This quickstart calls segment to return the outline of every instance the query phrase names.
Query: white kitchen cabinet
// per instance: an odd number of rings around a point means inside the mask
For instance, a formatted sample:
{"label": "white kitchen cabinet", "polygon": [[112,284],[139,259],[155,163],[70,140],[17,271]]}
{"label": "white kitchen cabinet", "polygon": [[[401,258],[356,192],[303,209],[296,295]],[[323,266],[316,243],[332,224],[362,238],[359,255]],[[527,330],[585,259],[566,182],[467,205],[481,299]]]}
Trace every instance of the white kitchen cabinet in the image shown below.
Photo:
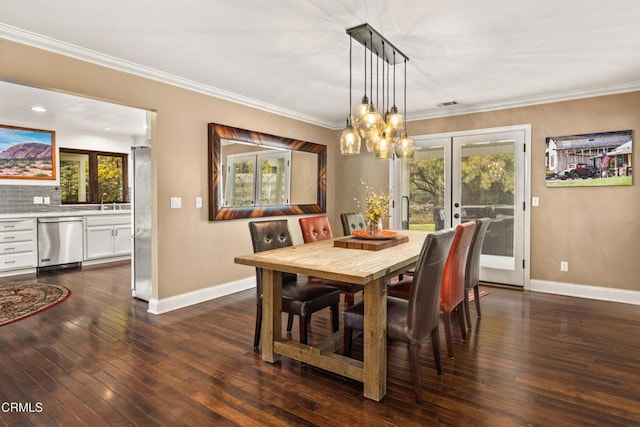
{"label": "white kitchen cabinet", "polygon": [[0,276],[11,274],[14,270],[29,269],[37,267],[37,247],[36,220],[30,218],[0,219]]}
{"label": "white kitchen cabinet", "polygon": [[89,260],[127,256],[131,254],[131,239],[132,235],[131,218],[129,214],[124,215],[109,215],[85,217],[85,260]]}

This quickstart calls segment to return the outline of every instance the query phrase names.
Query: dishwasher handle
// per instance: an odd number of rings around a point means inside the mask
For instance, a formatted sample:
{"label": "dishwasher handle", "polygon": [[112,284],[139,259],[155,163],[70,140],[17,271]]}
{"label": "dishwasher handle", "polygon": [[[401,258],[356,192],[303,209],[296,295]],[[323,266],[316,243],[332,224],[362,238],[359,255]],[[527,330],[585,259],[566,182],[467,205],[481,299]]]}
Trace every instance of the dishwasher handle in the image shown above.
{"label": "dishwasher handle", "polygon": [[58,217],[54,218],[38,218],[38,223],[51,223],[70,222],[74,222],[83,221],[83,217]]}

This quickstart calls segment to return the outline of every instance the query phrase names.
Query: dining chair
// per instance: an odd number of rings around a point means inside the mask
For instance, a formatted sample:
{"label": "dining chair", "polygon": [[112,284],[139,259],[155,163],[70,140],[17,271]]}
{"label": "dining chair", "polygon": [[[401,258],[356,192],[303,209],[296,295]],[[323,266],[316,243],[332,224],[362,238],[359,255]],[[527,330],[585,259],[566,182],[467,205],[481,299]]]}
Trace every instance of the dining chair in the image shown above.
{"label": "dining chair", "polygon": [[366,229],[366,225],[364,217],[362,213],[341,213],[340,216],[343,229],[343,235],[346,236],[353,234],[353,231]]}
{"label": "dining chair", "polygon": [[473,288],[477,317],[481,317],[479,287],[480,277],[479,279],[481,253],[487,230],[491,222],[490,218],[482,218],[475,221],[477,225],[474,234],[469,251],[466,267],[465,278],[464,308],[467,325],[470,330],[471,328],[470,304],[469,297],[469,291]]}
{"label": "dining chair", "polygon": [[[301,229],[304,243],[308,243],[323,240],[333,239],[330,224],[326,215],[306,217],[299,218],[299,222]],[[344,303],[346,309],[354,304],[354,294],[364,290],[363,286],[349,283],[324,279],[311,278],[311,281],[318,281],[325,284],[339,288],[344,297]]]}
{"label": "dining chair", "polygon": [[[288,273],[282,273],[282,311],[288,313],[287,332],[291,332],[294,314],[299,316],[300,344],[308,344],[308,329],[312,313],[330,306],[333,333],[339,330],[339,312],[340,290],[335,287],[329,286],[322,283],[310,281],[304,276]],[[285,247],[293,246],[287,220],[268,220],[266,221],[249,222],[249,226],[254,253]],[[259,346],[262,321],[262,304],[263,294],[262,269],[256,267],[256,319],[254,339],[254,348]]]}
{"label": "dining chair", "polygon": [[[430,337],[437,374],[442,374],[439,339],[439,305],[443,271],[454,235],[454,229],[447,229],[429,234],[425,240],[417,262],[414,276],[408,280],[412,282],[411,292],[408,300],[391,297],[387,298],[387,335],[389,340],[408,343],[411,379],[417,403],[422,401],[419,355],[420,346],[423,341]],[[360,302],[343,312],[344,332],[347,339],[344,354],[350,357],[351,350],[353,329],[364,330],[364,303]]]}
{"label": "dining chair", "polygon": [[[475,220],[458,225],[455,229],[455,234],[443,273],[440,303],[440,310],[443,314],[446,343],[449,357],[453,357],[451,326],[451,315],[454,311],[458,314],[463,341],[467,339],[465,321],[463,312],[465,269],[470,245],[476,226]],[[395,298],[409,299],[411,293],[412,283],[409,279],[389,287],[388,295]]]}

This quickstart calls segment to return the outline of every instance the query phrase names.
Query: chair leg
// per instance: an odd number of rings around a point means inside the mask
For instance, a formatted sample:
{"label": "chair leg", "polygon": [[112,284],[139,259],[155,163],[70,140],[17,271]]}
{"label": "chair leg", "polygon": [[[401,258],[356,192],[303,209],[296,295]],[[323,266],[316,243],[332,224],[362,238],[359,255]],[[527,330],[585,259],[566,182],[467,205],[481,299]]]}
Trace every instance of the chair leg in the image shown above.
{"label": "chair leg", "polygon": [[349,292],[344,294],[344,303],[345,309],[349,308],[350,307],[354,304],[354,294]]}
{"label": "chair leg", "polygon": [[306,345],[308,342],[308,326],[309,320],[307,316],[300,315],[299,318],[300,339],[300,343]]}
{"label": "chair leg", "polygon": [[415,396],[417,403],[421,403],[422,399],[421,394],[421,382],[419,360],[419,345],[413,344],[409,344],[409,356],[411,377]]}
{"label": "chair leg", "polygon": [[256,305],[256,320],[254,336],[254,348],[258,348],[260,341],[261,328],[262,320],[262,307],[261,303],[260,303]]}
{"label": "chair leg", "polygon": [[436,326],[431,332],[431,339],[434,358],[435,363],[438,374],[442,376],[442,368],[440,351],[439,334],[439,328],[437,324]]}
{"label": "chair leg", "polygon": [[451,324],[451,312],[444,312],[444,323],[446,343],[447,351],[450,358],[453,358],[454,356],[452,348],[452,344],[451,327],[450,322]]}
{"label": "chair leg", "polygon": [[288,314],[287,325],[287,332],[291,332],[293,324],[293,316],[295,316],[291,313]]}
{"label": "chair leg", "polygon": [[480,300],[479,289],[479,285],[476,284],[474,288],[475,306],[476,304],[477,317],[481,317]]}
{"label": "chair leg", "polygon": [[343,350],[343,355],[347,357],[351,357],[352,339],[352,330],[351,328],[347,328],[345,327],[343,331],[344,335]]}
{"label": "chair leg", "polygon": [[334,304],[330,306],[330,307],[332,326],[332,330],[335,334],[339,329],[339,304]]}
{"label": "chair leg", "polygon": [[458,314],[462,339],[465,340],[467,339],[467,332],[465,322],[465,317],[463,311],[464,311],[463,302],[460,302],[457,307],[457,312]]}
{"label": "chair leg", "polygon": [[470,309],[469,294],[468,289],[465,289],[464,294],[463,307],[464,305],[464,312],[468,328],[471,329],[471,322]]}

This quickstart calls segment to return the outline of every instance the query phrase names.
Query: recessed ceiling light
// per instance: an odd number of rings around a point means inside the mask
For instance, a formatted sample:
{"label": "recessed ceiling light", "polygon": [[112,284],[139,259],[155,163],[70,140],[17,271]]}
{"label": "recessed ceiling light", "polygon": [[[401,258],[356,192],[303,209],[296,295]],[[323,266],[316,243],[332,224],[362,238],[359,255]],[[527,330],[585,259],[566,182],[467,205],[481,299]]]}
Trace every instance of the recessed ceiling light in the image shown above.
{"label": "recessed ceiling light", "polygon": [[31,107],[31,110],[35,112],[46,112],[47,110],[47,109],[41,106],[35,106]]}
{"label": "recessed ceiling light", "polygon": [[112,129],[108,127],[104,127],[103,130],[105,131],[109,131]]}

